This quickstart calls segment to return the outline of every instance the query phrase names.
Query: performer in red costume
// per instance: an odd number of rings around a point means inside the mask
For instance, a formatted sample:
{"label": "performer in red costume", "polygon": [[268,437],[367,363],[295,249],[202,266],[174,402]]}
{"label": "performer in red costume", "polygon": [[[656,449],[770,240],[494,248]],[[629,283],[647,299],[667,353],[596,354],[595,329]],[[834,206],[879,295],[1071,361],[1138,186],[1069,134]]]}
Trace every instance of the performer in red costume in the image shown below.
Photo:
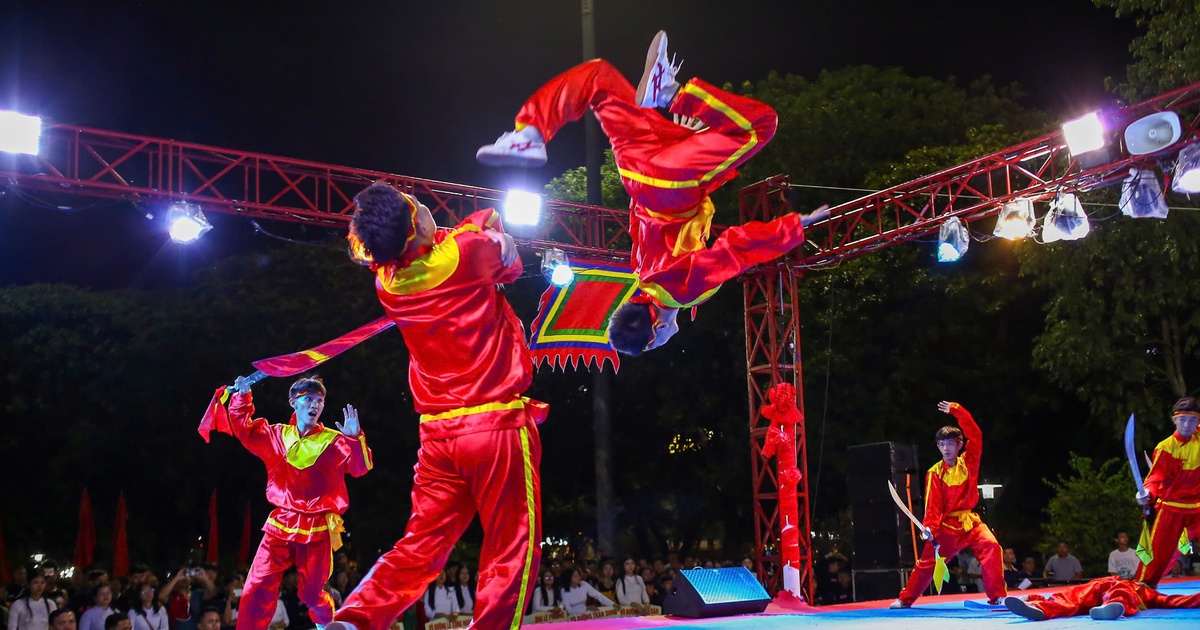
{"label": "performer in red costume", "polygon": [[1153,521],[1149,531],[1151,560],[1139,567],[1136,579],[1154,587],[1174,563],[1179,551],[1178,547],[1182,534],[1186,531],[1188,541],[1200,537],[1200,441],[1194,436],[1200,416],[1200,405],[1194,397],[1184,397],[1175,402],[1172,420],[1176,427],[1175,432],[1157,445],[1151,467],[1144,483],[1144,493],[1136,497],[1140,505],[1154,509]]}
{"label": "performer in red costume", "polygon": [[1033,593],[1025,598],[1009,597],[1005,599],[1005,606],[1014,613],[1035,621],[1078,615],[1087,609],[1094,620],[1111,620],[1135,615],[1141,610],[1156,608],[1178,609],[1183,608],[1200,608],[1200,592],[1187,595],[1165,595],[1150,586],[1117,576],[1109,576],[1092,580],[1086,583],[1069,587],[1046,598]]}
{"label": "performer in red costume", "polygon": [[899,597],[890,608],[909,608],[929,586],[933,577],[936,552],[944,558],[952,557],[965,547],[972,547],[980,563],[985,590],[991,604],[998,604],[1006,595],[1006,585],[1003,578],[1002,550],[991,531],[973,510],[978,501],[978,479],[982,448],[982,433],[970,413],[957,403],[942,401],[937,405],[940,411],[954,416],[961,427],[944,426],[935,434],[936,444],[943,459],[930,468],[927,474],[923,536],[926,540],[921,557]]}
{"label": "performer in red costume", "polygon": [[[264,418],[253,419],[254,407],[249,386],[240,377],[230,389],[233,393],[228,410],[228,428],[239,441],[266,464],[268,479],[266,496],[274,508],[262,529],[264,535],[256,553],[240,599],[237,623],[238,630],[257,630],[268,627],[275,614],[283,572],[294,563],[299,575],[298,596],[308,607],[311,619],[320,626],[332,622],[335,602],[323,588],[332,573],[332,553],[341,546],[342,517],[349,503],[344,474],[361,477],[373,467],[372,455],[359,425],[358,413],[350,404],[344,408],[344,423],[337,423],[337,432],[318,422],[324,408],[326,388],[318,377],[304,377],[290,386],[289,402],[295,411],[289,424],[269,424]],[[224,430],[220,421],[215,428]]]}
{"label": "performer in red costume", "polygon": [[409,351],[409,384],[420,419],[420,447],[411,498],[412,511],[404,537],[382,556],[346,600],[329,629],[383,630],[423,593],[444,566],[456,541],[478,511],[484,531],[473,626],[488,629],[519,628],[540,560],[540,440],[536,424],[545,418],[546,405],[521,396],[532,382],[533,362],[528,352],[523,327],[496,285],[517,280],[523,270],[513,239],[502,232],[498,213],[489,210],[474,213],[452,230],[438,232],[428,209],[414,198],[383,184],[374,184],[355,196],[356,211],[350,227],[351,257],[372,264],[378,298],[403,335]]}
{"label": "performer in red costume", "polygon": [[[663,345],[678,331],[677,310],[704,303],[721,285],[751,267],[790,252],[804,241],[803,226],[826,216],[824,209],[804,217],[793,213],[767,223],[753,222],[726,230],[706,249],[714,209],[709,194],[737,175],[736,168],[762,149],[775,133],[778,115],[767,104],[726,92],[695,77],[681,86],[675,79],[680,66],[667,59],[667,35],[660,30],[649,48],[645,71],[636,91],[609,62],[598,59],[583,63],[554,78],[537,90],[516,115],[516,131],[503,134],[496,142],[478,149],[477,160],[488,165],[540,166],[546,162],[545,146],[565,124],[581,118],[590,107],[611,143],[622,182],[631,197],[632,266],[639,279],[641,294],[614,312],[609,324],[610,343],[619,351],[634,356]],[[670,122],[653,110],[656,106],[669,109],[677,122]]]}

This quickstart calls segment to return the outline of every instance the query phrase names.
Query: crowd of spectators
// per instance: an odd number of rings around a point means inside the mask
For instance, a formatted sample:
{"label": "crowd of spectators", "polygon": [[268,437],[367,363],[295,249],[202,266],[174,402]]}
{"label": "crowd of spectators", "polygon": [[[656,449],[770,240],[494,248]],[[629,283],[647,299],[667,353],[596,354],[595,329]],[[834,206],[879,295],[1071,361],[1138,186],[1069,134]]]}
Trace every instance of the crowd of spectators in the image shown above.
{"label": "crowd of spectators", "polygon": [[[1068,541],[1058,541],[1049,557],[1042,562],[1038,553],[1017,554],[1013,547],[1003,547],[1003,571],[1007,588],[1012,591],[1083,582],[1100,575],[1085,575],[1082,563],[1072,553]],[[833,551],[814,567],[817,577],[815,604],[822,605],[850,603],[856,600],[851,562],[845,555]],[[966,548],[947,560],[950,581],[943,587],[942,593],[984,593],[981,567],[971,548]],[[1138,569],[1139,561],[1136,551],[1130,547],[1130,538],[1127,532],[1119,531],[1113,536],[1114,547],[1107,558],[1107,574],[1132,579]],[[1181,555],[1170,571],[1171,576],[1200,574],[1200,559],[1194,546],[1192,555]]]}

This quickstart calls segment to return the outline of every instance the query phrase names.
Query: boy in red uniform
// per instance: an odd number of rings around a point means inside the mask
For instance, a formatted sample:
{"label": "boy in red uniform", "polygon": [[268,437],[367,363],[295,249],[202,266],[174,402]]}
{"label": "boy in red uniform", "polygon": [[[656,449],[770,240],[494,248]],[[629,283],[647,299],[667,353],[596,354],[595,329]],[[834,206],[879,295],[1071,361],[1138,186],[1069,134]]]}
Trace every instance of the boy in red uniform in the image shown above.
{"label": "boy in red uniform", "polygon": [[[943,458],[927,472],[923,538],[927,541],[920,558],[904,589],[890,608],[909,608],[928,587],[933,577],[936,552],[945,558],[952,557],[965,547],[971,547],[980,563],[985,590],[991,604],[999,604],[1007,592],[1003,577],[1002,550],[992,533],[973,510],[978,501],[978,478],[982,447],[982,433],[970,413],[957,403],[943,401],[938,404],[939,411],[953,415],[961,427],[944,426],[935,434],[936,445]],[[964,449],[964,436],[967,443]]]}
{"label": "boy in red uniform", "polygon": [[268,627],[275,612],[284,570],[295,563],[299,576],[298,597],[308,606],[311,619],[320,626],[331,622],[335,602],[323,588],[332,573],[332,552],[341,546],[342,518],[349,502],[344,476],[361,477],[373,467],[372,455],[359,425],[358,413],[350,404],[344,408],[344,423],[337,423],[337,432],[318,422],[324,408],[325,387],[318,377],[304,377],[290,386],[289,402],[295,411],[289,424],[269,424],[264,418],[253,419],[254,409],[250,388],[240,377],[230,389],[233,393],[228,410],[229,425],[234,436],[266,465],[268,477],[266,496],[274,508],[262,529],[264,535],[255,556],[240,599],[237,623],[238,630],[257,630]]}
{"label": "boy in red uniform", "polygon": [[1150,551],[1153,556],[1149,563],[1139,567],[1136,579],[1154,587],[1174,563],[1181,535],[1186,531],[1189,541],[1200,536],[1200,441],[1194,436],[1200,416],[1200,405],[1195,398],[1186,397],[1178,400],[1173,407],[1173,422],[1176,427],[1175,432],[1157,445],[1151,467],[1144,483],[1144,493],[1136,497],[1139,504],[1153,509],[1155,513],[1150,532]]}
{"label": "boy in red uniform", "polygon": [[[738,174],[735,169],[759,151],[776,134],[777,114],[767,104],[726,92],[695,77],[681,86],[675,78],[680,66],[668,61],[666,33],[659,31],[650,47],[643,77],[636,91],[610,63],[599,59],[583,63],[554,78],[537,90],[516,115],[516,131],[503,134],[496,142],[478,149],[477,160],[490,166],[540,166],[546,162],[546,145],[566,123],[580,119],[590,107],[610,141],[623,184],[631,198],[632,265],[642,293],[613,313],[609,325],[610,342],[616,350],[634,356],[663,345],[678,331],[677,312],[704,302],[724,283],[755,265],[765,263],[791,251],[804,242],[803,226],[827,216],[823,209],[804,217],[793,213],[767,223],[753,222],[726,230],[706,249],[714,208],[708,195]],[[670,122],[653,110],[657,107],[668,108],[679,123]]]}
{"label": "boy in red uniform", "polygon": [[484,531],[473,626],[484,628],[519,628],[540,560],[540,440],[536,424],[545,418],[546,405],[521,396],[532,382],[533,366],[522,325],[496,285],[516,280],[523,270],[513,239],[502,232],[498,214],[492,210],[478,211],[451,230],[438,232],[428,209],[414,198],[384,184],[374,184],[355,196],[356,211],[350,227],[351,256],[372,266],[377,296],[403,336],[409,351],[409,384],[420,419],[420,447],[411,498],[412,512],[403,537],[376,562],[326,629],[383,630],[423,593],[446,563],[453,546],[478,511]]}
{"label": "boy in red uniform", "polygon": [[1200,592],[1189,595],[1164,595],[1150,586],[1117,576],[1110,576],[1092,580],[1086,583],[1069,587],[1046,598],[1033,593],[1025,598],[1009,597],[1005,598],[1005,605],[1011,612],[1035,621],[1078,615],[1087,609],[1094,620],[1111,620],[1134,615],[1141,610],[1156,608],[1200,608]]}

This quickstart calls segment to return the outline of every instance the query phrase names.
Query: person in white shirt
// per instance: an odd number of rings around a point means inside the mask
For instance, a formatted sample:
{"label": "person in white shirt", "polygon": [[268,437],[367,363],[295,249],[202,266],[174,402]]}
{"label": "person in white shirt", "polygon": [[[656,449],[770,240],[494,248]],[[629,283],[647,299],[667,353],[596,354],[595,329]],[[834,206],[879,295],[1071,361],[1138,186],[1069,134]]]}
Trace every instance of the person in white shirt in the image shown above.
{"label": "person in white shirt", "polygon": [[1131,580],[1137,571],[1140,560],[1135,550],[1129,548],[1129,537],[1126,531],[1117,531],[1116,536],[1117,549],[1110,552],[1108,559],[1108,574]]}
{"label": "person in white shirt", "polygon": [[84,611],[79,619],[78,630],[104,630],[105,621],[107,617],[115,612],[111,606],[112,592],[110,585],[106,583],[100,583],[92,589],[92,597],[93,605]]}
{"label": "person in white shirt", "polygon": [[44,574],[30,570],[25,595],[14,601],[10,607],[7,630],[49,630],[49,614],[57,609],[57,605],[44,596],[47,583]]}
{"label": "person in white shirt", "polygon": [[649,605],[649,598],[643,578],[637,574],[637,564],[633,558],[627,557],[623,563],[623,572],[616,584],[616,594],[618,602],[623,606],[631,606],[638,610],[639,615],[645,613],[645,607]]}
{"label": "person in white shirt", "polygon": [[581,572],[577,569],[569,569],[560,576],[560,580],[563,584],[561,595],[563,604],[568,614],[573,615],[588,611],[588,607],[586,603],[589,596],[598,601],[604,606],[614,606],[614,602],[599,592],[590,584],[583,581]]}
{"label": "person in white shirt", "polygon": [[426,615],[429,620],[452,617],[457,611],[457,602],[451,590],[446,585],[446,574],[444,570],[439,572],[434,582],[429,587],[423,600]]}
{"label": "person in white shirt", "polygon": [[168,630],[168,614],[166,609],[159,601],[157,585],[145,584],[141,588],[138,594],[138,603],[127,613],[132,623],[133,630]]}
{"label": "person in white shirt", "polygon": [[471,570],[468,566],[464,564],[457,569],[457,580],[451,590],[455,600],[458,614],[472,616],[476,593],[476,585],[473,579]]}
{"label": "person in white shirt", "polygon": [[561,593],[556,583],[555,575],[551,569],[545,568],[541,572],[539,583],[534,589],[532,596],[532,612],[553,611],[558,611],[562,609]]}

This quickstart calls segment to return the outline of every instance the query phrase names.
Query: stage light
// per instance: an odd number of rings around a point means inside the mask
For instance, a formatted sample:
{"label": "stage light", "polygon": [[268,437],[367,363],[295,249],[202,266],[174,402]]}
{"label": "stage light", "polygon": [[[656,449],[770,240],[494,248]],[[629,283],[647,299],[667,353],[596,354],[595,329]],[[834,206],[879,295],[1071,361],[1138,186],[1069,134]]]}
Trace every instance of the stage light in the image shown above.
{"label": "stage light", "polygon": [[1086,214],[1076,196],[1070,193],[1057,195],[1043,221],[1042,238],[1043,242],[1048,243],[1060,240],[1075,240],[1085,237],[1090,231],[1090,224]]}
{"label": "stage light", "polygon": [[204,216],[199,206],[182,202],[174,202],[169,206],[167,218],[168,224],[168,231],[172,240],[177,243],[186,244],[197,240],[212,228]]}
{"label": "stage light", "polygon": [[1182,136],[1182,130],[1179,116],[1173,112],[1160,112],[1143,117],[1130,125],[1124,130],[1125,145],[1129,153],[1136,156],[1154,153],[1166,148],[1178,141]]}
{"label": "stage light", "polygon": [[10,111],[0,111],[0,151],[14,153],[34,155],[38,155],[42,123],[39,117],[26,115]]}
{"label": "stage light", "polygon": [[1122,183],[1119,207],[1122,214],[1135,218],[1157,218],[1162,219],[1167,217],[1169,210],[1156,174],[1153,170],[1130,168],[1130,175]]}
{"label": "stage light", "polygon": [[566,253],[562,250],[557,248],[552,248],[544,251],[541,266],[541,271],[544,277],[554,285],[560,287],[564,287],[570,284],[574,278],[574,273],[570,266],[569,260]]}
{"label": "stage light", "polygon": [[941,225],[939,232],[939,242],[937,256],[939,262],[956,262],[966,253],[970,241],[969,234],[965,226],[958,217],[952,217]]}
{"label": "stage light", "polygon": [[1099,149],[1105,146],[1105,126],[1095,111],[1080,118],[1064,123],[1062,129],[1065,140],[1072,155],[1078,158],[1080,154]]}
{"label": "stage light", "polygon": [[1019,198],[1005,204],[1000,212],[993,235],[1015,241],[1025,238],[1033,229],[1035,223],[1032,200],[1024,198]]}
{"label": "stage light", "polygon": [[1200,193],[1200,143],[1194,143],[1184,148],[1177,159],[1172,187],[1174,191],[1187,194]]}
{"label": "stage light", "polygon": [[508,191],[505,202],[504,211],[504,219],[506,224],[513,225],[536,226],[539,221],[542,202],[541,196],[534,193],[513,189]]}

